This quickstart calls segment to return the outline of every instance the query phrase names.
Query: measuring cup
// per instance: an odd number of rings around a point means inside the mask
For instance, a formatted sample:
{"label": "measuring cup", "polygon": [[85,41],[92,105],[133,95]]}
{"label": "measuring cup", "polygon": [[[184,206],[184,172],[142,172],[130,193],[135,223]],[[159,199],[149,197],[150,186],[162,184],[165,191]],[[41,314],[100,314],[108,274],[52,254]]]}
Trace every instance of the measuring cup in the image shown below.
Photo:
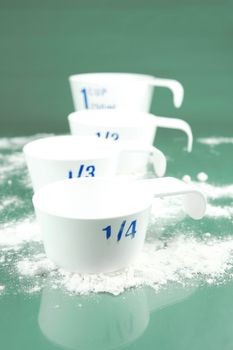
{"label": "measuring cup", "polygon": [[183,86],[176,80],[157,78],[153,76],[141,74],[121,73],[89,73],[87,74],[79,74],[70,76],[69,79],[75,110],[92,109],[117,109],[136,110],[144,112],[148,112],[150,110],[153,94],[154,87],[164,87],[170,89],[173,95],[173,102],[176,108],[181,106],[183,100],[184,92]]}
{"label": "measuring cup", "polygon": [[199,219],[203,217],[206,207],[206,201],[202,192],[177,179],[168,177],[159,179],[134,180],[118,179],[88,178],[65,180],[50,184],[36,192],[33,197],[33,202],[38,220],[43,236],[45,250],[48,257],[59,266],[67,270],[86,273],[109,272],[127,267],[131,262],[135,260],[142,249],[146,234],[153,198],[177,195],[182,195],[185,210],[189,216],[195,219]]}
{"label": "measuring cup", "polygon": [[159,117],[148,113],[130,111],[108,110],[85,110],[82,111],[71,113],[68,118],[71,134],[76,135],[93,135],[117,141],[120,140],[131,140],[147,142],[153,144],[156,134],[157,127],[181,130],[187,135],[187,149],[189,153],[192,149],[193,138],[191,129],[188,123],[183,120],[174,118]]}
{"label": "measuring cup", "polygon": [[[66,135],[64,136],[56,136],[44,138],[30,142],[24,146],[23,151],[25,155],[34,190],[38,189],[49,183],[68,178],[92,177],[113,176],[120,173],[120,168],[124,171],[121,161],[121,156],[125,153],[133,155],[138,154],[139,158],[143,154],[147,154],[149,162],[153,165],[154,171],[157,176],[163,176],[166,169],[166,159],[162,152],[150,145],[146,144],[124,143],[125,142],[118,143],[108,140],[85,136],[81,137],[77,136]],[[128,169],[133,173],[138,171],[141,164],[137,164],[136,160],[128,165]]]}

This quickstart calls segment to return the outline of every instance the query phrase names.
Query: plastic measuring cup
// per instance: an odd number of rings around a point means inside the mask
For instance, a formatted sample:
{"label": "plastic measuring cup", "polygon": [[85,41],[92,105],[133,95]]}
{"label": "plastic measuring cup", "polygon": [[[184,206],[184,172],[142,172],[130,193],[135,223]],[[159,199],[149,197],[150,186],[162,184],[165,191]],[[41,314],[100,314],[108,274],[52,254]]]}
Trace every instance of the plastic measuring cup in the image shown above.
{"label": "plastic measuring cup", "polygon": [[188,215],[195,219],[203,218],[206,208],[206,201],[202,192],[179,180],[167,177],[159,179],[152,179],[129,181],[122,179],[85,178],[60,181],[46,186],[35,193],[33,197],[33,201],[38,221],[42,231],[46,255],[59,266],[71,271],[91,273],[100,272],[110,272],[124,268],[136,259],[144,244],[153,198],[179,195],[183,197],[184,208]]}
{"label": "plastic measuring cup", "polygon": [[192,149],[193,137],[191,128],[187,122],[181,119],[162,117],[157,116],[144,112],[116,110],[85,110],[82,111],[71,113],[68,118],[71,134],[76,135],[95,135],[99,137],[105,138],[117,141],[120,140],[131,140],[143,142],[147,142],[153,144],[156,135],[157,127],[181,130],[187,135],[187,149],[190,153]]}
{"label": "plastic measuring cup", "polygon": [[128,163],[128,169],[134,173],[138,171],[141,164],[137,164],[137,154],[139,158],[143,154],[148,156],[148,162],[152,164],[156,175],[163,176],[166,169],[166,159],[163,153],[153,146],[146,144],[125,143],[125,142],[116,143],[113,141],[85,136],[81,137],[77,136],[66,135],[64,136],[55,136],[44,138],[30,142],[25,145],[23,149],[26,159],[34,190],[38,189],[49,183],[68,178],[83,177],[94,177],[113,176],[120,173],[120,169],[124,171],[121,161],[121,156],[127,153],[127,157],[134,156],[135,162]]}
{"label": "plastic measuring cup", "polygon": [[147,112],[150,110],[153,94],[154,87],[164,87],[170,89],[173,95],[173,101],[176,108],[180,107],[182,103],[184,94],[184,89],[180,82],[169,79],[157,78],[153,76],[141,74],[121,73],[89,73],[85,74],[70,75],[69,79],[75,110],[92,109],[127,109]]}

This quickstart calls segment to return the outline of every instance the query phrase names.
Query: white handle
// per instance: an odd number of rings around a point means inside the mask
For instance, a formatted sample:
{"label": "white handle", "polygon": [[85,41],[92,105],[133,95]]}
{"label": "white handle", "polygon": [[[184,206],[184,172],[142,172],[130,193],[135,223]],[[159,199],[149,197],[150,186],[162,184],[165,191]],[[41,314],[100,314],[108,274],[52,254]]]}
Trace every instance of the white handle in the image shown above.
{"label": "white handle", "polygon": [[157,197],[176,196],[183,195],[183,200],[184,208],[187,214],[194,219],[200,219],[204,216],[206,209],[206,199],[203,193],[189,185],[178,179],[170,177],[166,177],[159,179],[153,179],[139,180],[146,183],[151,189],[155,198]]}
{"label": "white handle", "polygon": [[169,118],[165,117],[155,116],[155,120],[154,122],[155,126],[165,128],[175,129],[183,131],[187,136],[187,151],[190,152],[192,151],[193,139],[192,131],[190,125],[185,121],[181,119],[173,118]]}
{"label": "white handle", "polygon": [[167,88],[171,90],[173,94],[173,102],[176,108],[179,108],[182,104],[184,96],[184,89],[181,83],[176,80],[169,79],[155,78],[153,80],[153,86],[159,87],[163,87]]}
{"label": "white handle", "polygon": [[150,157],[149,161],[152,163],[155,174],[159,177],[165,176],[164,175],[166,171],[166,167],[167,163],[165,155],[159,150],[156,147],[148,145],[149,146],[137,145],[128,143],[122,147],[121,152],[145,153],[149,153]]}

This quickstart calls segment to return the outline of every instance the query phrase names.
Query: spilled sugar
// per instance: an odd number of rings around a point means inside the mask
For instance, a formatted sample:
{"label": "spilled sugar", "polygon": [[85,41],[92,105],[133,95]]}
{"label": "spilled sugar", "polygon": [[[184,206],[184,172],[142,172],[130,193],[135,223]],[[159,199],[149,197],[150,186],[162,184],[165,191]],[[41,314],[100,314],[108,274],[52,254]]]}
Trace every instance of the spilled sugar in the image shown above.
{"label": "spilled sugar", "polygon": [[[109,274],[99,274],[85,275],[70,273],[58,268],[50,261],[46,257],[44,253],[39,229],[31,209],[25,212],[23,217],[14,222],[10,220],[0,225],[0,265],[9,275],[13,282],[18,278],[20,284],[14,288],[26,293],[38,293],[49,280],[54,288],[63,288],[69,293],[87,294],[93,292],[106,292],[116,295],[122,292],[126,289],[138,286],[147,285],[157,290],[172,281],[182,284],[187,284],[197,278],[206,283],[219,283],[232,277],[233,257],[233,239],[229,232],[215,237],[213,232],[199,235],[192,229],[188,221],[184,221],[185,215],[181,207],[180,199],[175,197],[164,200],[157,199],[153,202],[151,219],[146,242],[138,260],[127,269]],[[0,139],[0,153],[1,172],[0,181],[13,189],[15,184],[9,177],[13,170],[19,179],[22,192],[31,186],[29,181],[25,180],[26,172],[25,164],[21,149],[25,143],[38,137],[25,138]],[[210,217],[215,223],[219,220],[232,221],[233,213],[231,202],[233,195],[233,185],[219,186],[215,184],[193,182],[193,184],[205,192],[210,201],[207,209],[206,218],[203,222]],[[12,207],[19,208],[25,204],[21,197],[11,193],[6,192],[1,201],[0,208],[0,214]],[[203,141],[199,141],[208,145],[225,143],[226,139]],[[0,294],[8,290],[7,285],[0,280]],[[166,236],[167,227],[175,228],[173,234]],[[223,200],[225,205],[220,205],[218,200]],[[228,205],[224,200],[230,201]]]}
{"label": "spilled sugar", "polygon": [[48,260],[43,254],[23,259],[17,263],[17,269],[20,275],[32,279],[34,284],[26,291],[29,293],[38,291],[44,286],[41,281],[41,277],[46,277],[52,280],[54,289],[62,286],[67,292],[81,294],[105,292],[117,295],[129,288],[146,285],[158,290],[163,286],[170,282],[174,282],[183,284],[187,284],[190,280],[198,278],[209,283],[219,283],[223,277],[226,277],[226,273],[232,271],[233,261],[233,239],[228,237],[224,239],[213,238],[208,233],[202,240],[194,237],[181,235],[170,239],[164,242],[155,239],[154,241],[145,243],[143,250],[136,262],[129,268],[114,273],[85,275],[67,272],[61,269],[56,269],[55,265]]}
{"label": "spilled sugar", "polygon": [[198,138],[197,141],[202,144],[204,144],[210,146],[216,146],[224,144],[233,144],[233,137],[208,137],[204,138]]}

